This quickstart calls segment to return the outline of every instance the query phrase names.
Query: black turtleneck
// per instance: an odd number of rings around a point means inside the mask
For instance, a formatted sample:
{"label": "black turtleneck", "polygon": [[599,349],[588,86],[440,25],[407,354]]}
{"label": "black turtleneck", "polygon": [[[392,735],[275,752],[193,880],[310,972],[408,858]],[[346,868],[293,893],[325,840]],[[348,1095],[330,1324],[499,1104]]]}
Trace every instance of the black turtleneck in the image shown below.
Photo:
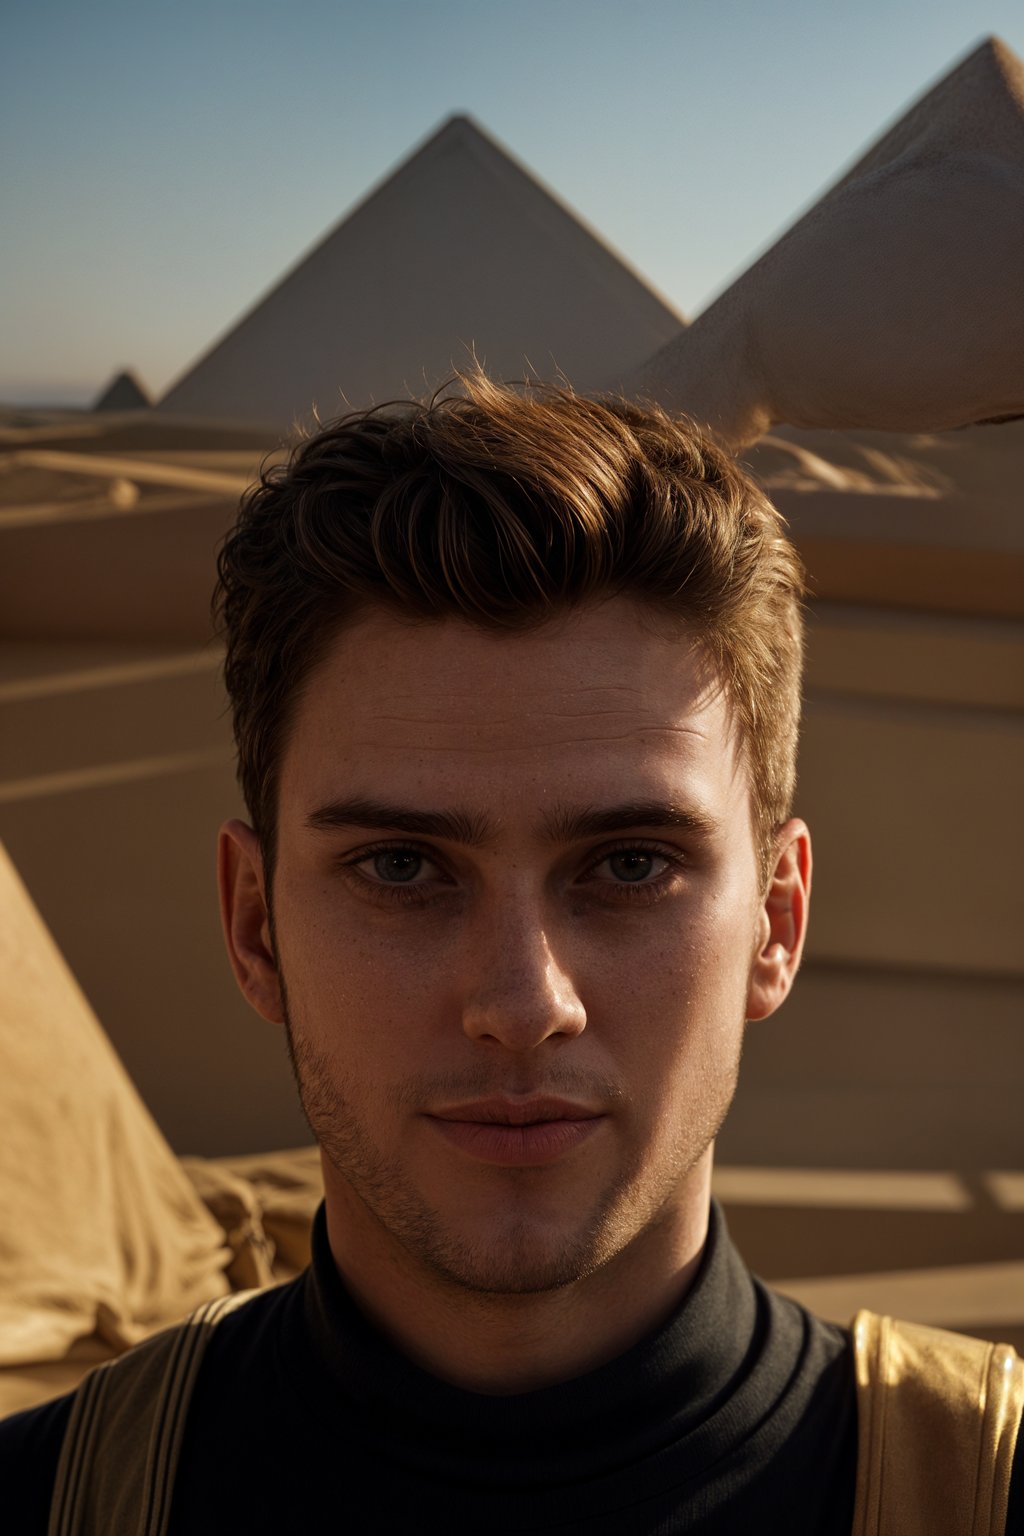
{"label": "black turtleneck", "polygon": [[[314,1226],[312,1267],[295,1281],[261,1295],[222,1322],[207,1351],[190,1411],[172,1509],[171,1536],[221,1536],[226,1529],[262,1533],[320,1529],[326,1517],[356,1532],[533,1533],[574,1532],[581,1536],[662,1536],[683,1531],[708,1536],[780,1529],[792,1536],[847,1536],[851,1528],[856,1451],[856,1410],[848,1336],[763,1287],[743,1266],[715,1206],[700,1269],[683,1304],[666,1323],[619,1358],[563,1384],[506,1398],[477,1394],[444,1383],[410,1362],[365,1319],[347,1292],[332,1260],[322,1207]],[[7,1420],[0,1430],[5,1512],[24,1536],[45,1532],[47,1507],[70,1397]]]}

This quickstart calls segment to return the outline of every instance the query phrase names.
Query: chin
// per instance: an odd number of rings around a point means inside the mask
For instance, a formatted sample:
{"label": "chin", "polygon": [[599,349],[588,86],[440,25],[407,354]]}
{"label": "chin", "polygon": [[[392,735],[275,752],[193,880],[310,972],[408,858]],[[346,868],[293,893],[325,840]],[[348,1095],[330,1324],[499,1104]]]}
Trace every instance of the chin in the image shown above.
{"label": "chin", "polygon": [[550,1233],[542,1235],[527,1223],[521,1223],[488,1241],[452,1238],[436,1240],[412,1256],[448,1284],[465,1291],[491,1295],[518,1296],[536,1295],[566,1289],[592,1274],[609,1255],[591,1237],[553,1238]]}

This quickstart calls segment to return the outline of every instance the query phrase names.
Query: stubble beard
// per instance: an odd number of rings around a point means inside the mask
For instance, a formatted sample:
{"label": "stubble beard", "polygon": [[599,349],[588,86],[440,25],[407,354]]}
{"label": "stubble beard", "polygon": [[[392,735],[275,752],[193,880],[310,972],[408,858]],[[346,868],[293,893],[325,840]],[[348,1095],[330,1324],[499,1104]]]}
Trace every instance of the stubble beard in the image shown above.
{"label": "stubble beard", "polygon": [[[549,1234],[539,1234],[536,1220],[508,1209],[488,1242],[472,1243],[458,1235],[408,1176],[399,1160],[388,1157],[374,1141],[365,1122],[355,1113],[328,1059],[294,1028],[285,997],[284,1008],[288,1053],[307,1124],[334,1171],[342,1178],[370,1217],[420,1270],[447,1289],[496,1296],[525,1296],[564,1289],[596,1273],[639,1235],[659,1226],[682,1179],[696,1166],[720,1129],[735,1090],[735,1077],[720,1086],[720,1099],[708,1104],[654,1184],[643,1178],[643,1156],[638,1154],[603,1191],[590,1213],[575,1212],[571,1226],[559,1232],[555,1252]],[[527,1207],[534,1170],[508,1170],[508,1204]],[[557,1086],[571,1093],[573,1084],[565,1077]]]}

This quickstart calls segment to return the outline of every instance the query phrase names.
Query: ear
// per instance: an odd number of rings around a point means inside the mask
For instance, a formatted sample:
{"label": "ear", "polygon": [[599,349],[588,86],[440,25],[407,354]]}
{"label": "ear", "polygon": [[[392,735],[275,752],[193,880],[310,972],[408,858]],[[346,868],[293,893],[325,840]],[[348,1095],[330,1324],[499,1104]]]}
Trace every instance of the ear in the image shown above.
{"label": "ear", "polygon": [[254,830],[240,820],[231,820],[221,828],[218,841],[218,881],[222,922],[229,956],[239,988],[252,1007],[270,1022],[284,1023],[281,988],[271,935],[261,847]]}
{"label": "ear", "polygon": [[775,864],[758,917],[758,938],[750,976],[747,1004],[747,1020],[767,1018],[781,1005],[791,989],[801,958],[807,927],[811,881],[811,845],[808,827],[799,819],[792,819],[779,830],[775,846]]}

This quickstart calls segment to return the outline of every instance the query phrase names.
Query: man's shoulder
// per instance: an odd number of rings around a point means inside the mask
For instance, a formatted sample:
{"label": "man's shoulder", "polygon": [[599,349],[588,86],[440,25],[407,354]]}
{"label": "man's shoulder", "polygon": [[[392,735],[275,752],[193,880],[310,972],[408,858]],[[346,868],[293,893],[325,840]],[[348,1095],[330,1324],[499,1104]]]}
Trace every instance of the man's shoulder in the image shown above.
{"label": "man's shoulder", "polygon": [[991,1518],[985,1529],[1002,1530],[1009,1496],[1011,1519],[1005,1529],[1015,1531],[1019,1518],[1021,1460],[1018,1436],[1024,1402],[1024,1363],[1011,1346],[864,1311],[854,1319],[853,1338],[858,1401],[858,1478],[860,1503],[873,1509],[888,1490],[897,1490],[905,1521],[912,1513],[914,1525],[901,1524],[900,1530],[969,1529],[983,1511]]}
{"label": "man's shoulder", "polygon": [[236,1293],[198,1311],[186,1319],[146,1339],[125,1354],[91,1371],[77,1390],[0,1420],[0,1484],[4,1490],[4,1515],[11,1520],[10,1529],[26,1536],[45,1533],[63,1445],[73,1420],[80,1418],[85,1384],[102,1382],[102,1412],[106,1438],[130,1451],[130,1444],[148,1433],[149,1421],[171,1379],[184,1386],[186,1404],[208,1346],[214,1335],[224,1347],[246,1349],[276,1314],[291,1285],[258,1292]]}
{"label": "man's shoulder", "polygon": [[37,1406],[23,1410],[0,1420],[0,1486],[3,1490],[4,1517],[11,1531],[25,1536],[46,1535],[51,1497],[61,1450],[74,1399],[72,1392]]}
{"label": "man's shoulder", "polygon": [[892,1403],[906,1401],[909,1411],[918,1415],[930,1409],[950,1422],[984,1416],[1001,1425],[1019,1420],[1024,1402],[1024,1362],[1012,1346],[940,1328],[864,1311],[858,1313],[851,1326],[858,1391],[864,1402],[885,1399],[887,1414]]}

